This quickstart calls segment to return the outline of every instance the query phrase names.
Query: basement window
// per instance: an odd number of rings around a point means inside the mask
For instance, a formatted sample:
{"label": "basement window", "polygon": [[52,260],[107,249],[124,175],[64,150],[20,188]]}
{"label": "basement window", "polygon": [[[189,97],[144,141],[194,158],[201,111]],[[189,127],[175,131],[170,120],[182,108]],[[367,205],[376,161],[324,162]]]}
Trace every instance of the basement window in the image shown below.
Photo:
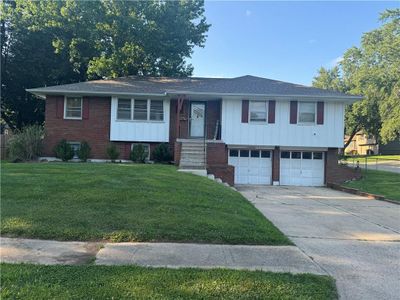
{"label": "basement window", "polygon": [[134,146],[140,144],[144,147],[147,157],[146,156],[146,161],[149,161],[150,159],[150,144],[142,143],[132,143],[131,146],[131,150],[132,150]]}
{"label": "basement window", "polygon": [[78,157],[78,151],[80,150],[81,144],[80,142],[67,142],[71,147],[73,149],[74,153],[73,159],[77,159]]}

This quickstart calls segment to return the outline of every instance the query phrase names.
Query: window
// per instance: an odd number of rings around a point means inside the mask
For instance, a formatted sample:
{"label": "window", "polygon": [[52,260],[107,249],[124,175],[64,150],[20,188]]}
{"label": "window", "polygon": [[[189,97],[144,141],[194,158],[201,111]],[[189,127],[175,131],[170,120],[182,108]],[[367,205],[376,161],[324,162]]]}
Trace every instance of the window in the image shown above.
{"label": "window", "polygon": [[132,150],[134,146],[140,144],[144,147],[147,157],[146,159],[147,161],[150,160],[150,146],[149,144],[137,143],[132,143],[131,146],[131,150]]}
{"label": "window", "polygon": [[249,157],[249,150],[240,150],[240,157]]}
{"label": "window", "polygon": [[281,158],[285,158],[286,159],[290,158],[290,152],[288,151],[285,151],[281,152]]}
{"label": "window", "polygon": [[150,100],[150,120],[159,121],[163,121],[163,101],[161,100]]}
{"label": "window", "polygon": [[139,99],[127,99],[119,98],[117,106],[117,120],[127,120],[150,121],[164,121],[164,109],[163,100]]}
{"label": "window", "polygon": [[130,120],[131,118],[131,99],[118,99],[117,118],[117,119],[122,120]]}
{"label": "window", "polygon": [[292,152],[291,154],[291,158],[294,159],[300,159],[301,157],[301,152]]}
{"label": "window", "polygon": [[65,100],[65,105],[64,118],[67,119],[82,119],[82,98],[80,97],[66,97]]}
{"label": "window", "polygon": [[238,157],[238,150],[234,149],[230,149],[229,151],[229,155],[232,157]]}
{"label": "window", "polygon": [[250,155],[251,157],[255,158],[259,158],[260,156],[260,151],[258,150],[251,150]]}
{"label": "window", "polygon": [[267,101],[250,101],[249,104],[250,121],[253,122],[266,122],[267,120]]}
{"label": "window", "polygon": [[269,158],[270,156],[270,151],[263,150],[262,152],[261,150],[261,157],[264,158]]}
{"label": "window", "polygon": [[80,142],[68,142],[69,146],[70,145],[74,152],[74,154],[73,158],[76,159],[78,158],[78,152],[80,148],[81,145]]}
{"label": "window", "polygon": [[321,152],[313,152],[313,159],[316,159],[321,160],[323,157],[323,153]]}
{"label": "window", "polygon": [[147,100],[139,100],[135,99],[134,102],[134,114],[133,119],[136,120],[147,120]]}
{"label": "window", "polygon": [[311,159],[312,157],[312,152],[303,152],[302,154],[302,158],[305,159]]}
{"label": "window", "polygon": [[299,102],[299,115],[298,117],[299,123],[303,123],[308,124],[306,123],[312,124],[310,123],[315,123],[316,107],[316,106],[315,102]]}

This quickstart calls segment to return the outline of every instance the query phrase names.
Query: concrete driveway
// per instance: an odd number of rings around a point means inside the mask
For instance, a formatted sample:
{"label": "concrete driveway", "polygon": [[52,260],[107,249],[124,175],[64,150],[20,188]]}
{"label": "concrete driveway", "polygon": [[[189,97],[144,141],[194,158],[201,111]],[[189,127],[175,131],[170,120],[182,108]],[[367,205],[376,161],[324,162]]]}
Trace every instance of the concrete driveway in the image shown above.
{"label": "concrete driveway", "polygon": [[340,297],[344,299],[400,299],[400,205],[374,200],[336,191],[326,188],[300,187],[268,187],[242,186],[237,189],[248,199],[307,255],[329,274],[335,278]]}

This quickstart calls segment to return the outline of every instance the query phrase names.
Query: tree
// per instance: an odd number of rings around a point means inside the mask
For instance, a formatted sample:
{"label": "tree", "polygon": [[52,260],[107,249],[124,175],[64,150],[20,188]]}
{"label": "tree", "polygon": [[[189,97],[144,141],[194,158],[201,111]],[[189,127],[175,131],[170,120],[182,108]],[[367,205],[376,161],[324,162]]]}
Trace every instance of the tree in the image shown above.
{"label": "tree", "polygon": [[357,131],[362,130],[366,133],[374,135],[377,139],[386,143],[400,136],[400,18],[400,9],[387,10],[382,14],[380,20],[384,23],[381,27],[363,35],[360,48],[352,47],[345,52],[339,66],[329,70],[322,68],[314,79],[313,86],[332,89],[353,94],[363,95],[363,100],[355,103],[346,109],[346,133],[353,137]]}
{"label": "tree", "polygon": [[61,1],[53,0],[43,1],[9,0],[1,3],[1,25],[2,41],[1,45],[2,89],[2,117],[10,126],[18,128],[26,124],[42,121],[44,103],[28,93],[24,89],[40,86],[78,82],[89,79],[108,78],[131,75],[158,76],[190,76],[194,67],[186,63],[186,59],[192,55],[194,46],[203,47],[209,26],[204,17],[204,0],[180,1],[119,1],[115,0],[85,1],[71,0]]}

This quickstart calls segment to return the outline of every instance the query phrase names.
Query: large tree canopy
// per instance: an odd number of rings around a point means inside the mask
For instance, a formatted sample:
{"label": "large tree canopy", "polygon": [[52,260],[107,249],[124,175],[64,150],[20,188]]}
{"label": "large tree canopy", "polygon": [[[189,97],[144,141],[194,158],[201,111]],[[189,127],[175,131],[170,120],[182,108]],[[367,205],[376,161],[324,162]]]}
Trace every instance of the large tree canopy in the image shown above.
{"label": "large tree canopy", "polygon": [[373,135],[385,143],[400,137],[400,9],[385,10],[380,19],[384,23],[379,29],[363,34],[360,48],[354,47],[347,50],[338,66],[330,70],[321,67],[313,82],[312,86],[363,95],[364,99],[353,104],[346,111],[346,130],[347,134],[353,135],[360,130]]}
{"label": "large tree canopy", "polygon": [[20,127],[26,124],[43,120],[43,103],[25,92],[26,88],[48,85],[67,83],[99,78],[110,78],[129,75],[174,76],[190,76],[194,68],[185,61],[192,55],[194,46],[203,47],[209,26],[204,17],[204,0],[180,1],[119,1],[115,0],[85,1],[70,0],[64,1],[53,0],[41,1],[16,0],[1,2],[1,33],[2,117],[11,127]]}

